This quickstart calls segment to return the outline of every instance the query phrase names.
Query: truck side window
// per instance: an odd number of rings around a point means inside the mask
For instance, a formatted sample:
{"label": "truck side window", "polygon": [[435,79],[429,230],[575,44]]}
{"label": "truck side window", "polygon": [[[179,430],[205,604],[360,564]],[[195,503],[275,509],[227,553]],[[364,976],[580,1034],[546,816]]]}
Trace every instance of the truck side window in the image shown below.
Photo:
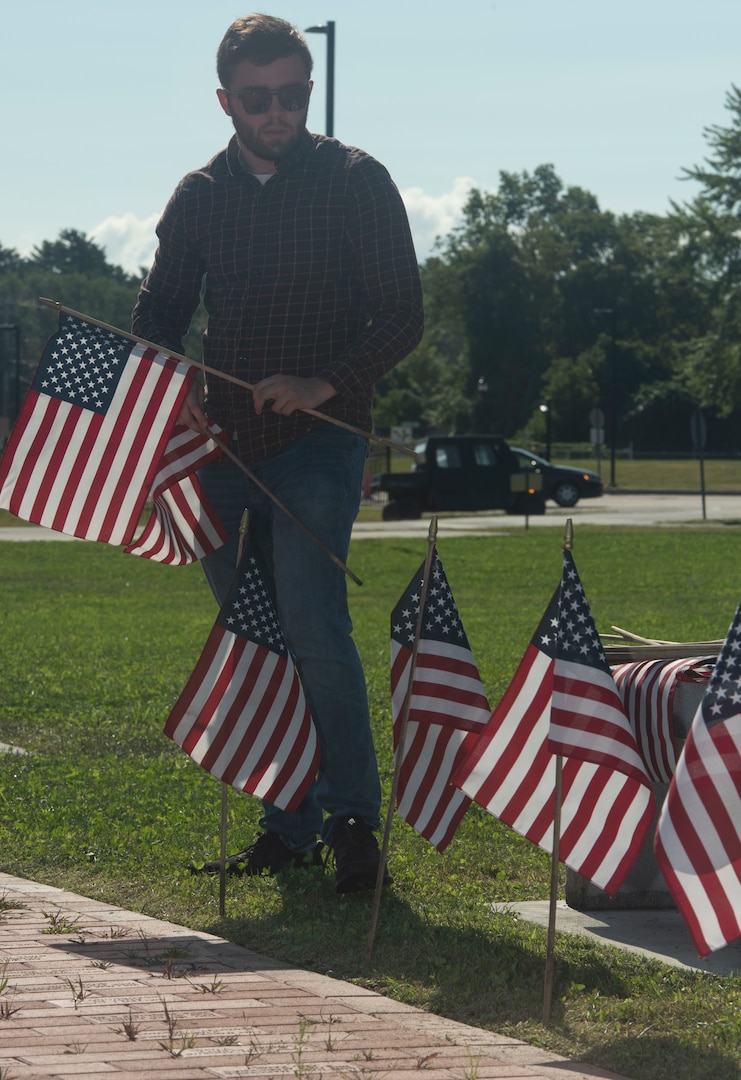
{"label": "truck side window", "polygon": [[437,467],[441,469],[461,468],[461,456],[459,447],[453,444],[445,446],[446,445],[435,447],[435,459]]}
{"label": "truck side window", "polygon": [[497,459],[495,451],[490,443],[476,443],[474,446],[474,459],[477,466],[492,467],[497,464]]}

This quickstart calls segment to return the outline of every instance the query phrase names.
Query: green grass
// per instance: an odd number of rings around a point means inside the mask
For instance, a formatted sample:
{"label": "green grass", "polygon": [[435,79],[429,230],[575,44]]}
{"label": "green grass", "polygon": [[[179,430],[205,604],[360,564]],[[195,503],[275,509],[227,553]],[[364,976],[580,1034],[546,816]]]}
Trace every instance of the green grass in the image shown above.
{"label": "green grass", "polygon": [[[298,871],[279,878],[228,882],[225,919],[218,915],[218,881],[189,876],[185,864],[218,853],[220,787],[161,734],[166,717],[192,670],[216,614],[199,566],[167,569],[93,543],[0,543],[0,583],[3,619],[0,641],[0,740],[29,750],[28,756],[0,756],[0,868],[228,938],[271,956],[351,981],[450,1018],[503,1033],[641,1080],[724,1080],[741,1075],[741,979],[680,971],[575,937],[558,934],[552,1024],[541,1024],[546,933],[506,912],[508,902],[548,897],[549,858],[477,807],[472,806],[448,849],[441,856],[397,817],[389,857],[396,884],[385,893],[371,965],[364,964],[372,898],[336,896],[331,874]],[[634,530],[581,527],[575,539],[575,558],[600,631],[615,623],[649,636],[680,639],[723,638],[741,595],[740,529],[710,525],[683,529]],[[525,530],[487,538],[446,538],[443,521],[438,546],[492,705],[504,691],[561,574],[561,537],[559,529]],[[354,542],[348,564],[367,584],[350,589],[356,637],[367,671],[382,781],[387,795],[393,775],[388,681],[388,622],[391,609],[425,554],[419,541],[390,540]],[[228,801],[230,847],[254,838],[260,813],[258,801],[230,790]]]}

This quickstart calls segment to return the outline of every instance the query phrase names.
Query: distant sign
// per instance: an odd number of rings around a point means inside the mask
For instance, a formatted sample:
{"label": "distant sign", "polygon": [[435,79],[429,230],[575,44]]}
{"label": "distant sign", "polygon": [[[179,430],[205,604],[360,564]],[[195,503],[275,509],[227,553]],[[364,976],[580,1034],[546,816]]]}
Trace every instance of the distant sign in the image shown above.
{"label": "distant sign", "polygon": [[693,446],[696,450],[704,450],[707,438],[707,426],[704,416],[700,407],[696,407],[691,414],[690,423],[690,429]]}
{"label": "distant sign", "polygon": [[412,426],[400,425],[398,426],[392,426],[390,434],[391,441],[402,444],[412,442],[414,435]]}
{"label": "distant sign", "polygon": [[604,428],[605,418],[603,411],[597,408],[593,408],[589,414],[589,422],[591,427],[598,429]]}

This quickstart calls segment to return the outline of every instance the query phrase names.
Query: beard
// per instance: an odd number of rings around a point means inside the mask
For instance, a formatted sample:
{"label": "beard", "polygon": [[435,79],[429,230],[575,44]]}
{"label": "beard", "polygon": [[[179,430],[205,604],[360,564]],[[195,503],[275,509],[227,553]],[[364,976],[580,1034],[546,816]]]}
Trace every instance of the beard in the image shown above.
{"label": "beard", "polygon": [[301,140],[306,130],[306,117],[295,126],[274,121],[267,125],[272,134],[263,134],[262,129],[257,130],[243,122],[234,122],[234,126],[239,139],[244,148],[259,159],[275,163],[279,162],[292,153]]}

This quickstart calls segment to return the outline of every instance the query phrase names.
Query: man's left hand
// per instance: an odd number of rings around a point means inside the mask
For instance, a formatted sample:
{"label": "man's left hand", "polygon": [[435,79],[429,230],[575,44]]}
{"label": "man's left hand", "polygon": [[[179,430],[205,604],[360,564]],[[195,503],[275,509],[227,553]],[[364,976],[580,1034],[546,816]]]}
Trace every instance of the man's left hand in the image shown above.
{"label": "man's left hand", "polygon": [[329,382],[316,377],[306,378],[281,374],[277,374],[262,380],[254,386],[253,395],[256,414],[260,415],[266,403],[271,402],[272,411],[287,416],[291,415],[295,410],[303,408],[316,408],[334,396],[336,392]]}

